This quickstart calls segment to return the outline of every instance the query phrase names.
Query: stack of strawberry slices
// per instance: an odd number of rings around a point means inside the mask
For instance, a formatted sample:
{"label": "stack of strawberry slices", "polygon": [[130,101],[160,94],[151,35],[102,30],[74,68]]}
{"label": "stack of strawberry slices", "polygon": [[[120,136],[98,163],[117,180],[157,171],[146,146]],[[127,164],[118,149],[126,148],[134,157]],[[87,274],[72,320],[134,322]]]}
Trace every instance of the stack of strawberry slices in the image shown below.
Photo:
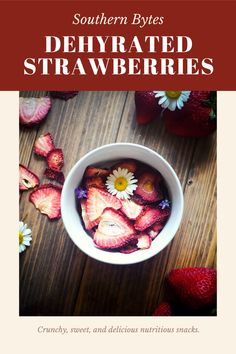
{"label": "stack of strawberry slices", "polygon": [[109,168],[103,168],[91,166],[87,167],[83,176],[82,182],[75,191],[75,194],[78,205],[78,210],[83,222],[84,227],[87,232],[93,239],[95,245],[99,248],[112,251],[113,250],[125,253],[130,253],[142,249],[146,249],[150,248],[152,242],[163,228],[169,217],[171,210],[171,203],[169,199],[167,188],[164,180],[160,173],[144,163],[129,159],[121,161]]}

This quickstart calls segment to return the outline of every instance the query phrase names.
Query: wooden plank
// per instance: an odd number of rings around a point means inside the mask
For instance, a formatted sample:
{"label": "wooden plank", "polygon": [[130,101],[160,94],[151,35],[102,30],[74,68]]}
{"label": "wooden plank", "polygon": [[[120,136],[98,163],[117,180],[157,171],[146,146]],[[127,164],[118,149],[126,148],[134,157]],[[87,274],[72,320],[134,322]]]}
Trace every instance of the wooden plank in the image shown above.
{"label": "wooden plank", "polygon": [[[150,315],[155,307],[162,287],[171,248],[171,245],[155,257],[145,262],[139,264],[126,266],[115,266],[96,262],[92,259],[88,259],[85,269],[75,308],[74,315],[81,315]],[[133,93],[130,91],[125,107],[120,127],[118,132],[116,141],[123,142],[132,142],[144,145],[151,148],[159,153],[171,163],[177,173],[184,188],[189,177],[189,172],[196,144],[196,139],[185,139],[169,135],[165,130],[161,121],[155,121],[154,123],[144,127],[140,127],[135,123],[134,116],[135,109],[134,104]]]}
{"label": "wooden plank", "polygon": [[[40,214],[28,200],[28,192],[24,192],[20,205],[20,217],[25,216],[25,220],[33,229],[33,241],[31,246],[27,251],[20,255],[20,315],[70,315],[73,311],[87,256],[81,252],[77,248],[69,238],[65,230],[61,220],[51,223],[46,216]],[[121,115],[127,94],[126,92],[80,92],[78,96],[66,102],[58,99],[53,100],[53,106],[46,121],[40,125],[37,136],[45,132],[50,131],[54,137],[55,145],[63,149],[65,157],[65,164],[64,171],[66,175],[76,161],[88,151],[94,147],[114,141],[120,123]],[[20,144],[23,160],[29,162],[29,166],[44,182],[43,173],[46,165],[44,160],[32,154],[32,150],[35,134],[34,130],[28,130],[26,139],[22,139]]]}
{"label": "wooden plank", "polygon": [[[183,219],[179,230],[170,246],[170,250],[165,270],[165,275],[175,268],[200,266],[205,267],[216,267],[216,136],[214,135],[205,139],[199,139],[192,159],[186,184],[184,196],[185,204]],[[153,310],[153,304],[161,302],[165,296],[164,276],[160,285],[160,293],[158,294],[150,290],[147,311]],[[155,282],[155,275],[154,273],[151,282]]]}

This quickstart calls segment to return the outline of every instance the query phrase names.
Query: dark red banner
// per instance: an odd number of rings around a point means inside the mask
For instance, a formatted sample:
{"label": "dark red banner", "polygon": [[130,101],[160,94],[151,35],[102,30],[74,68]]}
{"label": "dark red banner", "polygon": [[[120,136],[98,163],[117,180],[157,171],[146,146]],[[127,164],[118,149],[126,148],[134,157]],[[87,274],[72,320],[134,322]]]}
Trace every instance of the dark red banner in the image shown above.
{"label": "dark red banner", "polygon": [[167,88],[178,89],[232,90],[236,88],[232,52],[235,41],[233,27],[236,10],[236,3],[232,1],[194,1],[190,2],[182,1],[138,2],[128,1],[124,2],[116,1],[109,2],[41,1],[9,1],[0,3],[1,11],[1,64],[0,69],[1,81],[0,90],[61,90],[90,90],[106,90],[161,89]]}

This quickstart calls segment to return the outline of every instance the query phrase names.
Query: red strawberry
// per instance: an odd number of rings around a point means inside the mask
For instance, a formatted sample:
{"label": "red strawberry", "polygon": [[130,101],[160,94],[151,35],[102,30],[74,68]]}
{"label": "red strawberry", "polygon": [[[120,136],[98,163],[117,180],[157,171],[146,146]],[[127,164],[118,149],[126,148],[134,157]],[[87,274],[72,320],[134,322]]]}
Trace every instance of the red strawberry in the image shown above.
{"label": "red strawberry", "polygon": [[135,238],[133,239],[119,249],[120,252],[125,254],[129,254],[134,252],[138,250],[137,243],[137,239]]}
{"label": "red strawberry", "polygon": [[94,236],[94,241],[97,246],[104,249],[110,249],[119,248],[125,244],[133,238],[134,238],[135,230],[131,222],[119,211],[112,208],[106,208],[102,214],[100,220],[99,224]]}
{"label": "red strawberry", "polygon": [[51,134],[49,132],[44,134],[43,134],[38,137],[34,145],[34,152],[39,155],[45,157],[46,157],[49,152],[55,148]]}
{"label": "red strawberry", "polygon": [[27,190],[31,188],[33,188],[39,185],[40,182],[38,177],[30,170],[28,168],[21,164],[19,164],[19,189],[22,191]]}
{"label": "red strawberry", "polygon": [[105,169],[97,168],[93,166],[88,166],[85,171],[84,173],[84,177],[86,178],[89,177],[98,177],[96,176],[104,177],[108,176],[110,174],[110,170]]}
{"label": "red strawberry", "polygon": [[61,197],[61,187],[51,184],[44,184],[35,190],[30,193],[29,199],[42,214],[46,214],[47,215],[49,219],[57,219],[61,217],[61,209],[60,205]]}
{"label": "red strawberry", "polygon": [[160,210],[157,208],[152,208],[147,206],[147,207],[144,208],[140,215],[136,220],[134,225],[135,229],[139,231],[143,231],[148,228],[156,222],[158,221],[162,222],[164,218],[165,220],[166,215],[163,212],[166,210]]}
{"label": "red strawberry", "polygon": [[159,186],[160,178],[161,178],[159,174],[152,172],[145,172],[139,177],[138,181],[138,185],[137,188],[134,193],[140,197],[145,201],[149,203],[155,202],[163,198],[163,195],[161,190]]}
{"label": "red strawberry", "polygon": [[61,149],[54,149],[50,151],[47,156],[47,161],[49,168],[55,171],[60,171],[64,164],[64,157],[63,153]]}
{"label": "red strawberry", "polygon": [[137,169],[137,164],[135,160],[129,159],[127,160],[125,160],[119,163],[118,163],[112,167],[112,170],[116,170],[120,167],[122,169],[126,169],[130,172],[135,173]]}
{"label": "red strawberry", "polygon": [[102,214],[105,208],[110,207],[114,208],[115,209],[120,209],[121,207],[121,202],[114,196],[113,196],[109,193],[101,189],[95,188],[93,187],[88,190],[88,195],[86,205],[86,211],[90,221],[92,222],[99,218]]}
{"label": "red strawberry", "polygon": [[48,179],[57,181],[59,183],[63,185],[65,180],[64,174],[62,172],[58,172],[53,170],[49,168],[46,168],[44,172],[44,177],[45,175]]}
{"label": "red strawberry", "polygon": [[140,205],[131,200],[125,199],[121,200],[121,202],[122,205],[121,210],[128,218],[132,220],[136,220],[137,218],[141,213],[143,209],[143,206]]}
{"label": "red strawberry", "polygon": [[94,227],[98,225],[99,221],[99,219],[96,220],[92,222],[89,220],[86,210],[86,201],[85,199],[81,199],[80,203],[81,207],[81,214],[84,224],[86,230],[90,230],[94,228]]}
{"label": "red strawberry", "polygon": [[51,91],[50,94],[53,98],[58,98],[60,99],[67,100],[71,98],[72,98],[77,95],[79,91]]}
{"label": "red strawberry", "polygon": [[197,137],[206,136],[212,133],[216,130],[216,91],[192,91],[187,102],[186,102],[181,110],[177,109],[173,112],[168,109],[164,110],[164,115],[165,125],[168,131],[171,133],[182,136],[188,136]]}
{"label": "red strawberry", "polygon": [[106,189],[106,187],[104,183],[102,178],[98,176],[97,177],[93,177],[89,178],[86,179],[85,182],[86,189],[88,189],[92,187],[104,189]]}
{"label": "red strawberry", "polygon": [[135,94],[136,115],[136,121],[137,119],[138,124],[146,124],[150,122],[155,118],[159,116],[162,110],[162,109],[158,104],[153,91],[136,91]]}
{"label": "red strawberry", "polygon": [[171,306],[168,302],[164,302],[160,304],[159,304],[157,308],[155,310],[153,314],[153,316],[172,316],[172,310]]}
{"label": "red strawberry", "polygon": [[140,249],[146,249],[150,248],[152,241],[151,237],[147,234],[145,233],[141,233],[138,237],[137,247]]}
{"label": "red strawberry", "polygon": [[51,107],[51,100],[49,97],[33,98],[26,98],[20,97],[19,104],[19,114],[20,122],[22,125],[29,126],[40,123],[46,116],[48,112]]}
{"label": "red strawberry", "polygon": [[180,303],[183,306],[187,309],[193,311],[199,311],[208,308],[214,307],[216,303],[216,270],[209,268],[197,267],[195,268],[189,268],[175,269],[170,272],[167,278],[168,284],[173,294]]}

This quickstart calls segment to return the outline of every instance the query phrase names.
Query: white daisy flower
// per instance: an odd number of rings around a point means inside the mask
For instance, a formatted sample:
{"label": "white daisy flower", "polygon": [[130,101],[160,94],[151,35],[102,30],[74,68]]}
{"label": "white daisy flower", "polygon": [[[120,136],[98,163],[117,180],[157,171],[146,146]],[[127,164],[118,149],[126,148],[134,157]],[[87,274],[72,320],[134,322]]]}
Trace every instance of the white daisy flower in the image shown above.
{"label": "white daisy flower", "polygon": [[160,98],[158,102],[159,105],[161,105],[161,107],[165,109],[167,108],[172,111],[174,111],[176,108],[181,109],[187,101],[190,95],[191,91],[153,91],[156,97]]}
{"label": "white daisy flower", "polygon": [[21,220],[19,223],[19,253],[23,252],[26,248],[26,246],[30,246],[30,242],[32,239],[32,232],[30,228],[28,228],[27,224],[24,224]]}
{"label": "white daisy flower", "polygon": [[130,197],[136,189],[138,180],[134,178],[134,174],[133,173],[128,171],[128,169],[123,169],[119,167],[118,169],[113,171],[113,173],[109,175],[106,181],[107,190],[113,195],[115,195],[119,199],[129,199]]}

